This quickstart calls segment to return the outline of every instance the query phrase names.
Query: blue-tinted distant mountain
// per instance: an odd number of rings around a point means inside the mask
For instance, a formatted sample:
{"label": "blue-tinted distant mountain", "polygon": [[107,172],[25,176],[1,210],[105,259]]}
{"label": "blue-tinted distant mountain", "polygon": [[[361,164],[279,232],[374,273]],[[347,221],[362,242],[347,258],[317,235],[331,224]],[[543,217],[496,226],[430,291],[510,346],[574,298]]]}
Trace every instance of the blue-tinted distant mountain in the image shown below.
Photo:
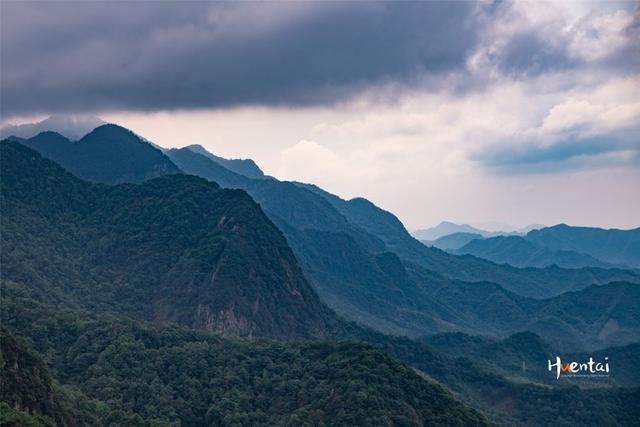
{"label": "blue-tinted distant mountain", "polygon": [[434,227],[414,231],[412,234],[416,239],[426,241],[434,241],[439,238],[448,235],[456,233],[463,233],[478,234],[482,236],[486,236],[491,233],[487,231],[478,229],[467,224],[463,224],[461,225],[446,221],[444,221]]}
{"label": "blue-tinted distant mountain", "polygon": [[41,133],[32,138],[20,140],[22,144],[34,149],[49,159],[53,160],[79,177],[91,181],[113,184],[127,182],[138,182],[168,174],[180,173],[180,171],[170,159],[159,150],[130,131],[117,125],[109,124],[97,127],[78,141],[72,141],[58,133],[49,131]]}
{"label": "blue-tinted distant mountain", "polygon": [[185,147],[186,148],[197,153],[205,156],[228,169],[238,174],[245,176],[249,178],[260,179],[266,178],[266,176],[253,160],[249,159],[228,159],[217,156],[209,152],[203,147],[200,145],[195,144]]}
{"label": "blue-tinted distant mountain", "polygon": [[474,227],[468,224],[458,224],[446,221],[444,221],[437,225],[437,226],[426,229],[416,230],[411,234],[417,239],[423,241],[432,242],[444,236],[456,233],[463,233],[478,234],[484,237],[492,237],[502,235],[518,235],[523,234],[538,225],[532,225],[516,230],[504,230],[490,231]]}
{"label": "blue-tinted distant mountain", "polygon": [[532,231],[525,236],[529,241],[537,243],[556,251],[574,251],[586,254],[603,261],[614,264],[625,264],[632,267],[640,267],[640,227],[631,230],[607,229],[588,227],[577,227],[560,224],[554,226]]}
{"label": "blue-tinted distant mountain", "polygon": [[7,125],[0,128],[0,140],[10,136],[14,136],[26,139],[31,138],[43,132],[52,131],[60,134],[71,140],[77,140],[97,127],[106,123],[98,117],[88,116],[75,116],[53,115],[39,122],[19,125]]}
{"label": "blue-tinted distant mountain", "polygon": [[490,238],[471,240],[457,249],[453,247],[442,249],[448,249],[457,254],[469,254],[501,264],[506,263],[516,267],[546,267],[554,264],[566,268],[598,267],[605,268],[611,268],[616,266],[597,259],[589,255],[571,250],[554,250],[521,236],[498,236]]}
{"label": "blue-tinted distant mountain", "polygon": [[443,236],[433,241],[422,240],[422,244],[423,243],[428,246],[433,246],[438,248],[444,250],[450,251],[458,249],[470,242],[477,239],[485,239],[482,235],[475,233],[456,232],[458,233],[455,233]]}

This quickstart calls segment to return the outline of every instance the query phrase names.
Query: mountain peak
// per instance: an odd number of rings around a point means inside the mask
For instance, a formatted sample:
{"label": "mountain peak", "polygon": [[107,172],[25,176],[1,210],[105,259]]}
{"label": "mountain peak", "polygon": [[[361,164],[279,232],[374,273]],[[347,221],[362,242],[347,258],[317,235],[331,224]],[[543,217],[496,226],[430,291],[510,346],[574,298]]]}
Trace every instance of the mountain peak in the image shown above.
{"label": "mountain peak", "polygon": [[111,142],[116,139],[128,142],[143,142],[141,138],[131,131],[121,126],[114,124],[105,124],[97,127],[83,137],[80,141],[83,142],[89,141],[94,142],[100,142],[107,141]]}
{"label": "mountain peak", "polygon": [[61,134],[55,131],[47,130],[49,131],[44,131],[39,133],[34,137],[31,139],[41,139],[49,141],[49,142],[62,141],[68,142],[69,140],[68,138]]}
{"label": "mountain peak", "polygon": [[113,124],[105,124],[95,128],[75,143],[58,133],[50,131],[40,133],[34,137],[20,142],[29,147],[36,150],[46,157],[60,164],[76,176],[90,181],[107,183],[138,182],[163,175],[181,172],[162,152],[142,139],[133,132],[123,127]]}

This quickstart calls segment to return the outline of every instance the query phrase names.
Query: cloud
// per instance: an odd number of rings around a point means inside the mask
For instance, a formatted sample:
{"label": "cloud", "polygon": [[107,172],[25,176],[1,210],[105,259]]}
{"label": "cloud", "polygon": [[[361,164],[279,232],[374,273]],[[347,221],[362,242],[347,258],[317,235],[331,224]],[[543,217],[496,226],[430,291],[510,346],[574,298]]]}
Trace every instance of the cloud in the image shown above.
{"label": "cloud", "polygon": [[512,174],[523,174],[564,171],[575,169],[590,169],[623,165],[639,166],[640,144],[637,139],[640,128],[636,128],[633,135],[604,135],[588,137],[580,137],[574,136],[550,145],[521,144],[498,147],[490,147],[482,152],[481,161],[485,166],[492,167],[503,173]]}
{"label": "cloud", "polygon": [[468,2],[374,2],[367,3],[327,2],[308,3],[276,2],[248,3],[157,2],[152,6],[138,2],[2,2],[2,111],[4,115],[30,114],[53,111],[148,110],[223,107],[254,104],[296,106],[334,103],[366,87],[390,81],[409,81],[425,74],[441,74],[460,68],[475,45],[479,28],[471,23],[476,5]]}
{"label": "cloud", "polygon": [[155,2],[152,7],[142,2],[1,2],[1,111],[4,116],[62,113],[92,113],[108,111],[151,111],[218,108],[238,106],[323,106],[352,101],[355,95],[369,94],[371,103],[396,99],[405,92],[446,89],[452,92],[463,92],[514,79],[581,67],[615,67],[619,74],[638,67],[638,19],[626,9],[610,11],[604,5],[576,20],[566,16],[561,3],[427,1],[423,2]]}
{"label": "cloud", "polygon": [[639,167],[640,151],[640,76],[615,79],[561,93],[556,100],[547,104],[546,111],[537,118],[532,117],[527,127],[495,139],[472,152],[470,156],[486,167],[508,174],[525,173],[556,172],[574,169],[608,167],[615,165]]}

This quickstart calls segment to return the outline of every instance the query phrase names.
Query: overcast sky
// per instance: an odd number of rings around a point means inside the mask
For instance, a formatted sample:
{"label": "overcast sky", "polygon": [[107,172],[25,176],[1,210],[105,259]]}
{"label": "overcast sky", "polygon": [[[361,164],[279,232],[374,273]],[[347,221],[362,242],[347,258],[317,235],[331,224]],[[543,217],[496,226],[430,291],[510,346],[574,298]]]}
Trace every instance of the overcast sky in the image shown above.
{"label": "overcast sky", "polygon": [[279,178],[312,182],[343,197],[363,196],[398,215],[409,229],[430,226],[442,220],[472,223],[495,221],[521,226],[529,223],[590,225],[627,228],[640,226],[640,16],[637,2],[389,2],[220,3],[190,2],[37,3],[1,1],[0,110],[3,124],[27,122],[53,114],[91,114],[125,126],[167,148],[199,143],[220,156],[254,158],[266,172]]}

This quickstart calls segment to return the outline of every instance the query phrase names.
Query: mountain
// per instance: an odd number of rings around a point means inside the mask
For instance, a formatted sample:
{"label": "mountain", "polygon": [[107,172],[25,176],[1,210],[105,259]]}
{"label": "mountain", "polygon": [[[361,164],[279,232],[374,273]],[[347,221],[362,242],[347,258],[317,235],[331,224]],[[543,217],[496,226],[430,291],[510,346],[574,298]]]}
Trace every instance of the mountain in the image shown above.
{"label": "mountain", "polygon": [[522,236],[499,236],[491,238],[472,240],[458,248],[453,247],[453,253],[460,254],[468,254],[498,263],[505,263],[517,267],[546,267],[554,264],[566,268],[598,267],[603,268],[611,268],[616,266],[597,259],[587,254],[569,250],[553,250],[541,244]]}
{"label": "mountain", "polygon": [[2,259],[4,280],[46,292],[53,298],[63,301],[71,298],[85,310],[108,312],[113,309],[106,301],[117,298],[119,314],[158,323],[173,322],[226,335],[257,335],[293,339],[323,336],[333,315],[321,303],[305,279],[284,237],[251,198],[242,190],[222,190],[215,184],[194,176],[168,175],[139,184],[107,186],[82,181],[33,151],[15,142],[5,141],[2,146],[1,198],[3,209]]}
{"label": "mountain", "polygon": [[640,228],[628,230],[593,228],[589,227],[574,227],[563,224],[529,232],[526,236],[527,240],[539,244],[556,251],[573,251],[586,254],[603,261],[614,264],[625,264],[631,267],[640,268]]}
{"label": "mountain", "polygon": [[18,141],[24,145],[34,149],[46,157],[58,163],[78,177],[91,181],[113,184],[127,182],[139,182],[163,175],[179,173],[180,171],[162,152],[130,131],[117,125],[106,124],[98,127],[77,141],[72,141],[57,133],[48,131],[39,134],[32,138]]}
{"label": "mountain", "polygon": [[67,138],[73,140],[77,140],[97,127],[106,123],[97,117],[87,116],[76,116],[54,115],[39,122],[16,125],[7,125],[0,128],[0,139],[4,139],[13,136],[21,138],[31,138],[43,132],[52,131],[63,135]]}
{"label": "mountain", "polygon": [[415,230],[412,234],[417,240],[433,241],[441,237],[457,233],[461,233],[478,234],[484,237],[491,235],[491,232],[473,227],[467,224],[463,224],[461,225],[446,221],[443,221],[436,226],[426,229]]}
{"label": "mountain", "polygon": [[472,226],[468,224],[458,224],[446,221],[444,221],[432,228],[416,230],[411,234],[418,240],[429,242],[434,241],[442,237],[458,233],[474,234],[478,234],[483,237],[492,237],[506,235],[522,235],[534,229],[544,227],[543,225],[534,224],[521,228],[515,228],[505,224],[493,223],[485,223],[490,230]]}
{"label": "mountain", "polygon": [[471,233],[457,232],[452,234],[451,234],[440,237],[433,241],[422,240],[422,244],[423,243],[428,246],[432,246],[446,251],[450,251],[458,249],[470,242],[477,239],[483,240],[485,238],[481,235],[476,233]]}
{"label": "mountain", "polygon": [[252,159],[228,159],[217,156],[209,152],[203,147],[197,144],[184,147],[194,152],[205,156],[229,170],[249,178],[260,179],[266,178],[263,172]]}
{"label": "mountain", "polygon": [[458,248],[453,247],[455,243],[447,245],[447,241],[463,241],[463,237],[442,237],[445,241],[443,248],[457,254],[469,254],[498,263],[505,263],[518,267],[546,267],[554,264],[566,268],[599,267],[603,268],[622,267],[640,267],[640,228],[630,230],[604,229],[581,227],[573,227],[562,224],[531,231],[524,236],[499,236],[490,238],[473,240]]}

